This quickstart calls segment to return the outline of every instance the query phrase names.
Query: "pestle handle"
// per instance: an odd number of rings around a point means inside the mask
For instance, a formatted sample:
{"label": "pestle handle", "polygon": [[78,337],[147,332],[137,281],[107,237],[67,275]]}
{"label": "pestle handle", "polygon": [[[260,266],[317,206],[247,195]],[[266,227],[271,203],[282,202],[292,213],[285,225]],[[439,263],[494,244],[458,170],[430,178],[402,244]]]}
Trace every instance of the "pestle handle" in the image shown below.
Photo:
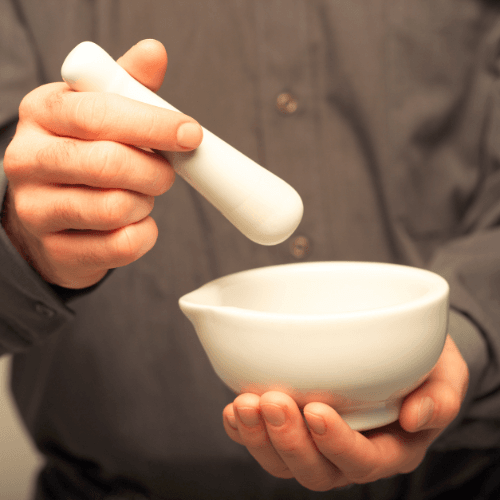
{"label": "pestle handle", "polygon": [[[303,212],[302,200],[296,191],[284,181],[256,163],[207,130],[203,129],[204,136],[201,144],[196,150],[188,152],[155,151],[167,159],[177,173],[219,210],[226,218],[251,240],[262,245],[272,245],[280,243],[285,240],[294,232],[301,220]],[[61,71],[64,80],[74,91],[108,92],[174,111],[179,111],[141,84],[131,76],[99,46],[92,42],[82,42],[70,52],[63,64]]]}

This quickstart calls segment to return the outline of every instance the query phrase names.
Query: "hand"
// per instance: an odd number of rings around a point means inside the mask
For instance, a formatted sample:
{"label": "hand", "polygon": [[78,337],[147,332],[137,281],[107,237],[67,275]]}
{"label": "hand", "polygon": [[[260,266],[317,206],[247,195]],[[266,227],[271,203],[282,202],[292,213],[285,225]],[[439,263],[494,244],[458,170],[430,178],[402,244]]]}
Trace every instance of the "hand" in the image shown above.
{"label": "hand", "polygon": [[[202,129],[194,120],[183,114],[152,106],[111,94],[73,91],[64,83],[53,83],[37,88],[25,97],[20,106],[17,131],[5,154],[4,167],[9,183],[2,218],[2,224],[17,250],[47,282],[70,288],[83,288],[99,282],[109,269],[126,265],[136,260],[152,248],[157,238],[157,226],[149,215],[154,205],[154,197],[167,192],[174,180],[174,171],[165,159],[139,148],[185,151],[198,147],[202,139]],[[118,61],[131,75],[154,92],[161,86],[167,64],[167,56],[162,43],[146,39],[133,47]]]}
{"label": "hand", "polygon": [[[366,483],[394,475],[413,471],[421,462],[429,446],[457,415],[466,393],[468,382],[468,368],[453,340],[448,335],[443,352],[427,380],[418,388],[405,398],[398,422],[387,426],[362,433],[353,431],[330,406],[320,403],[310,403],[305,406],[303,412],[311,431],[309,431],[298,407],[290,397],[280,392],[267,392],[260,397],[254,394],[242,394],[223,410],[224,427],[229,437],[238,443],[244,445],[264,469],[274,476],[282,478],[294,478],[305,487],[315,491],[325,491],[355,483]],[[432,405],[426,406],[426,398],[430,398]]]}

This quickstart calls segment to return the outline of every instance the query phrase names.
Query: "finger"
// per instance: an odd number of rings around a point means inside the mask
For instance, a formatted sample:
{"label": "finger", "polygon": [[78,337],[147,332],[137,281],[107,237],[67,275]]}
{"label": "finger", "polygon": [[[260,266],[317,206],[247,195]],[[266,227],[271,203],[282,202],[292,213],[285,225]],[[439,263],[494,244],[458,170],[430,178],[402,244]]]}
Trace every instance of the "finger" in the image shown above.
{"label": "finger", "polygon": [[159,89],[163,81],[168,62],[167,53],[162,43],[156,40],[148,39],[141,41],[130,49],[123,55],[117,61],[131,76],[150,89],[155,92]]}
{"label": "finger", "polygon": [[274,448],[287,466],[292,472],[297,481],[307,488],[316,491],[325,491],[335,487],[346,485],[339,472],[318,450],[310,434],[299,410],[293,399],[283,393],[272,391],[260,396],[260,408],[265,420],[268,435]]}
{"label": "finger", "polygon": [[39,235],[71,229],[79,230],[111,231],[140,221],[150,214],[154,205],[154,198],[133,192],[116,189],[102,190],[81,186],[32,185],[24,187],[20,192],[15,191],[12,195],[12,201],[18,216],[25,226],[32,234]]}
{"label": "finger", "polygon": [[147,152],[134,147],[119,143],[107,141],[87,141],[69,138],[61,138],[37,133],[24,134],[25,139],[15,138],[9,152],[7,167],[11,181],[30,179],[33,182],[74,185],[78,184],[102,188],[119,188],[153,196],[161,195],[171,187],[175,178],[175,172],[166,160],[157,154]]}
{"label": "finger", "polygon": [[53,267],[60,270],[59,274],[67,281],[71,275],[72,281],[80,280],[78,288],[83,287],[82,283],[93,273],[127,265],[141,257],[153,247],[158,235],[158,230],[154,221],[150,216],[140,221],[110,232],[89,231],[52,233],[44,236],[41,241],[45,253],[52,263]]}
{"label": "finger", "polygon": [[72,137],[87,140],[105,140],[137,146],[170,151],[185,151],[197,147],[201,142],[203,134],[202,129],[196,121],[182,113],[150,105],[111,93],[91,92],[74,92],[64,83],[54,83],[39,87],[24,98],[18,112],[22,121],[33,122],[54,134],[65,137]]}
{"label": "finger", "polygon": [[291,478],[293,475],[288,468],[279,455],[274,449],[267,434],[266,427],[260,415],[259,401],[260,399],[258,395],[248,393],[238,396],[233,403],[234,412],[240,438],[242,442],[247,448],[250,453],[264,469],[275,477],[286,478]]}
{"label": "finger", "polygon": [[310,403],[304,407],[304,416],[308,424],[315,443],[319,450],[330,462],[336,466],[344,477],[348,479],[347,483],[361,483],[372,476],[379,465],[377,451],[374,445],[362,434],[353,430],[349,426],[334,409],[322,403]]}
{"label": "finger", "polygon": [[433,429],[444,430],[455,418],[458,414],[467,389],[468,381],[468,369],[466,363],[452,339],[448,336],[442,353],[436,365],[425,382],[409,395],[405,399],[401,409],[399,421],[404,430],[411,432],[415,432],[426,429]]}
{"label": "finger", "polygon": [[[426,437],[423,432],[409,437],[397,426],[387,427],[374,431],[369,438],[359,432],[352,430],[333,408],[321,403],[309,403],[304,409],[304,414],[309,426],[316,445],[320,452],[333,464],[339,469],[347,484],[354,483],[363,484],[404,472],[408,472],[416,467],[423,457],[425,450]],[[418,457],[414,450],[420,448],[424,451]]]}
{"label": "finger", "polygon": [[238,428],[234,411],[233,404],[231,403],[226,406],[223,411],[223,424],[227,434],[232,440],[241,445],[245,445],[244,444],[239,434]]}

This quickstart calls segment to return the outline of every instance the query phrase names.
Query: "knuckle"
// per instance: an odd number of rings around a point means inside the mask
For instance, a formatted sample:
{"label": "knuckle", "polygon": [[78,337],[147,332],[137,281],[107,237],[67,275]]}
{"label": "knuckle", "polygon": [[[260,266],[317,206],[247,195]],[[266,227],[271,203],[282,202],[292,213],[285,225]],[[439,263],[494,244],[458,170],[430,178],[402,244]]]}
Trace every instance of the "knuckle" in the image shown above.
{"label": "knuckle", "polygon": [[248,448],[254,449],[260,451],[267,449],[270,445],[269,440],[267,436],[263,431],[262,427],[258,426],[257,428],[247,429],[249,428],[243,429],[240,432],[241,437]]}
{"label": "knuckle", "polygon": [[[46,165],[52,163],[55,159],[56,155],[53,149],[48,147],[44,147],[39,149],[38,149],[35,154],[35,161],[37,165]],[[56,146],[57,149],[60,146]]]}
{"label": "knuckle", "polygon": [[172,186],[175,180],[175,172],[172,167],[171,168],[169,164],[168,167],[162,167],[157,177],[152,184],[152,187],[158,192],[157,196],[161,195],[168,191]]}
{"label": "knuckle", "polygon": [[40,99],[37,92],[37,88],[23,97],[21,101],[18,109],[19,119],[20,121],[24,121],[30,119],[37,107],[39,103]]}
{"label": "knuckle", "polygon": [[[42,99],[42,107],[44,111],[50,114],[57,113],[60,111],[63,105],[64,101],[61,91],[54,91],[48,93],[44,99]],[[38,101],[38,99],[35,100]]]}
{"label": "knuckle", "polygon": [[80,255],[76,261],[80,265],[86,268],[94,269],[96,268],[100,269],[106,267],[105,262],[105,257],[99,250],[95,248],[89,247],[85,253]]}
{"label": "knuckle", "polygon": [[69,139],[62,139],[55,141],[51,141],[50,144],[37,150],[36,155],[35,153],[36,164],[42,166],[67,165],[72,164],[72,159],[75,155],[75,145],[73,141]]}
{"label": "knuckle", "polygon": [[18,141],[15,136],[14,138],[7,147],[4,156],[4,160],[3,164],[5,176],[10,180],[12,180],[23,173],[25,170],[25,166],[22,160],[22,149],[18,145]]}
{"label": "knuckle", "polygon": [[55,238],[48,235],[40,239],[41,244],[44,252],[46,256],[51,262],[55,263],[62,260],[61,257],[66,255],[66,253],[60,242]]}
{"label": "knuckle", "polygon": [[296,459],[300,451],[297,446],[295,446],[292,444],[285,441],[284,443],[280,443],[279,447],[276,447],[280,455],[283,459],[285,462]]}
{"label": "knuckle", "polygon": [[57,200],[53,200],[53,218],[58,221],[58,223],[64,226],[67,226],[68,229],[72,228],[83,221],[83,217],[81,213],[75,209],[73,205],[70,197],[65,197]]}
{"label": "knuckle", "polygon": [[143,134],[144,134],[144,138],[147,144],[155,143],[162,127],[161,122],[159,119],[159,114],[162,111],[157,110],[153,110],[153,112],[148,114],[149,121],[145,123],[145,128]]}
{"label": "knuckle", "polygon": [[65,121],[60,119],[63,117],[66,104],[64,97],[60,90],[55,90],[45,94],[41,99],[37,99],[31,106],[30,115],[32,115],[35,121],[39,122],[43,128],[49,129],[53,132],[60,136],[67,136]]}
{"label": "knuckle", "polygon": [[144,226],[139,230],[133,225],[129,225],[122,228],[118,236],[114,241],[114,249],[110,252],[114,261],[118,261],[123,265],[133,262],[139,258],[154,245],[158,236],[158,228],[151,218],[146,228]]}
{"label": "knuckle", "polygon": [[19,199],[19,196],[15,197],[11,197],[11,206],[13,207],[16,214],[20,221],[24,224],[29,223],[32,218],[34,212],[28,204],[24,203],[24,201]]}
{"label": "knuckle", "polygon": [[175,171],[167,160],[156,154],[144,151],[148,165],[144,166],[142,162],[138,162],[134,164],[135,168],[130,168],[138,180],[138,185],[143,186],[142,192],[156,196],[160,196],[170,189],[175,180]]}
{"label": "knuckle", "polygon": [[75,96],[75,102],[68,108],[69,118],[80,134],[85,136],[89,133],[98,138],[103,133],[106,117],[108,113],[106,99],[103,99],[99,94],[91,93],[77,93]]}
{"label": "knuckle", "polygon": [[154,196],[144,196],[143,198],[145,203],[147,206],[147,215],[148,215],[152,212],[154,208],[155,200]]}
{"label": "knuckle", "polygon": [[94,273],[98,270],[105,269],[105,253],[100,243],[94,239],[87,236],[83,237],[77,234],[73,234],[66,232],[60,232],[56,233],[49,233],[43,236],[41,240],[43,245],[45,255],[55,267],[62,268],[66,268],[66,273],[72,273],[77,272],[82,275],[86,275],[90,272]]}
{"label": "knuckle", "polygon": [[89,270],[102,269],[104,267],[104,258],[99,248],[93,245],[87,245],[81,246],[76,250],[73,245],[65,245],[61,240],[51,239],[47,239],[45,246],[46,253],[53,264],[59,267],[68,267],[68,273],[70,269],[78,270],[79,273],[86,274]]}
{"label": "knuckle", "polygon": [[65,265],[69,261],[75,262],[74,255],[72,254],[64,243],[63,239],[58,235],[48,235],[40,240],[43,247],[45,255],[51,262],[57,266]]}
{"label": "knuckle", "polygon": [[60,83],[49,83],[36,88],[24,96],[19,106],[18,111],[20,122],[27,121],[32,121],[44,123],[44,117],[59,113],[65,103],[63,88]]}
{"label": "knuckle", "polygon": [[22,191],[14,194],[9,187],[10,193],[10,204],[13,208],[19,219],[24,225],[29,226],[36,226],[37,224],[36,217],[37,211],[33,210],[32,203],[30,203],[30,197],[24,195]]}
{"label": "knuckle", "polygon": [[5,174],[10,181],[24,181],[29,180],[33,173],[34,168],[36,164],[35,152],[37,151],[36,144],[38,137],[34,137],[30,126],[25,126],[19,122],[14,135],[7,146],[4,155],[4,161],[3,165]]}
{"label": "knuckle", "polygon": [[106,222],[117,228],[123,226],[131,209],[131,204],[129,198],[125,193],[118,190],[113,190],[104,194],[102,206],[100,208],[98,214],[98,219]]}
{"label": "knuckle", "polygon": [[96,176],[99,180],[103,187],[110,187],[115,184],[123,168],[128,162],[128,157],[121,146],[116,143],[108,141],[102,141],[100,142],[93,142],[89,148],[87,160],[90,168],[94,171]]}
{"label": "knuckle", "polygon": [[125,227],[121,233],[120,238],[118,238],[115,250],[116,257],[125,260],[127,263],[136,260],[139,256],[142,241],[138,238],[136,233],[131,231],[129,227]]}

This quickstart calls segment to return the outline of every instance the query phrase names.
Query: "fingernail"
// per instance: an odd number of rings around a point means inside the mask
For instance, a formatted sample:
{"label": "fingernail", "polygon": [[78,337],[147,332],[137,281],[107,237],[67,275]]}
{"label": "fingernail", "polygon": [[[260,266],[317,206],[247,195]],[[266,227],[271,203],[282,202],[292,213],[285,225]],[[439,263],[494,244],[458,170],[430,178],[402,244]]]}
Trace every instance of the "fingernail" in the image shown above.
{"label": "fingernail", "polygon": [[323,418],[315,414],[308,412],[303,412],[306,419],[307,423],[309,427],[313,432],[317,434],[322,435],[326,432],[326,424]]}
{"label": "fingernail", "polygon": [[265,404],[261,406],[261,410],[263,414],[266,421],[272,425],[278,427],[283,425],[286,421],[286,417],[284,412],[281,407],[275,404]]}
{"label": "fingernail", "polygon": [[186,148],[192,149],[198,147],[202,139],[202,130],[200,125],[195,123],[185,123],[181,124],[177,130],[177,142],[179,146]]}
{"label": "fingernail", "polygon": [[240,407],[234,410],[243,424],[248,427],[253,427],[259,425],[259,417],[256,410],[250,407]]}
{"label": "fingernail", "polygon": [[231,427],[236,430],[238,429],[235,417],[232,415],[228,415],[226,418],[227,421],[230,426]]}
{"label": "fingernail", "polygon": [[429,397],[425,397],[422,401],[419,408],[417,424],[419,429],[424,426],[431,420],[434,408],[434,401]]}

